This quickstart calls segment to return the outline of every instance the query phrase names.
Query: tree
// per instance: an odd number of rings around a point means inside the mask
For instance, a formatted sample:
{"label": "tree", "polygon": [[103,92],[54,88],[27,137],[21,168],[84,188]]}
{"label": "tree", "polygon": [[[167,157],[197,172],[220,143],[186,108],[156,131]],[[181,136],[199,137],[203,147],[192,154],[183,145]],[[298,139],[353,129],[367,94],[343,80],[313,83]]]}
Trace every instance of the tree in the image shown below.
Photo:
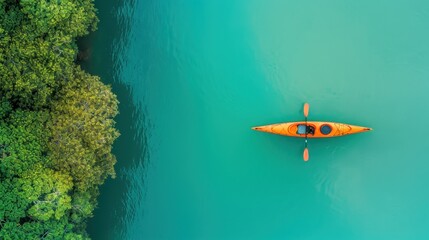
{"label": "tree", "polygon": [[13,222],[6,222],[1,225],[0,232],[0,239],[9,240],[32,239],[57,240],[57,239],[74,240],[85,240],[89,238],[82,234],[75,232],[74,225],[69,222],[68,218],[64,217],[59,220],[52,220],[44,222],[36,221],[32,221],[21,224]]}
{"label": "tree", "polygon": [[4,122],[0,123],[0,176],[10,178],[15,176],[19,176],[28,169],[32,168],[34,164],[46,162],[47,158],[45,157],[47,150],[48,133],[45,131],[45,127],[48,116],[47,112],[37,112],[18,110],[9,115],[11,116]]}
{"label": "tree", "polygon": [[85,230],[85,220],[91,216],[95,206],[98,187],[109,176],[114,177],[114,165],[116,160],[111,151],[113,142],[119,135],[114,126],[113,118],[117,113],[117,99],[108,86],[103,85],[99,78],[86,73],[76,66],[77,46],[75,42],[76,37],[82,36],[95,29],[97,21],[96,12],[92,0],[0,0],[0,203],[0,239],[88,239]]}
{"label": "tree", "polygon": [[63,83],[69,79],[73,68],[73,62],[76,58],[77,47],[74,41],[75,37],[86,35],[89,29],[95,30],[97,21],[95,9],[91,0],[76,1],[72,0],[55,1],[37,0],[21,0],[19,1],[7,1],[0,5],[0,92],[17,105],[21,107],[38,109],[46,105],[54,93]]}
{"label": "tree", "polygon": [[0,227],[6,222],[19,222],[20,219],[26,217],[26,209],[29,203],[29,201],[25,199],[20,196],[20,187],[15,179],[3,179],[0,184],[0,196],[2,196],[0,202],[0,221],[1,223]]}
{"label": "tree", "polygon": [[52,219],[58,220],[66,215],[67,211],[71,209],[71,199],[69,192],[72,188],[72,180],[70,176],[66,174],[53,171],[53,170],[44,168],[40,164],[30,171],[25,173],[18,181],[22,188],[21,197],[31,202],[27,212],[30,217],[37,220],[46,221]]}
{"label": "tree", "polygon": [[1,98],[0,103],[0,119],[2,119],[8,116],[8,114],[12,111],[12,107],[8,100],[5,98]]}
{"label": "tree", "polygon": [[107,176],[114,176],[114,165],[116,161],[114,156],[111,152],[113,142],[119,135],[117,131],[114,127],[115,122],[113,118],[117,113],[117,106],[118,102],[115,95],[111,92],[110,87],[103,85],[98,77],[92,76],[84,72],[78,67],[74,71],[74,78],[69,81],[59,92],[58,97],[52,104],[52,108],[51,112],[52,116],[49,126],[52,136],[51,140],[48,145],[50,151],[49,155],[52,163],[52,167],[60,171],[69,172],[73,178],[74,183],[78,191],[85,191],[95,186],[102,184]]}
{"label": "tree", "polygon": [[89,29],[95,30],[98,20],[96,16],[95,9],[92,0],[81,0],[79,1],[73,0],[51,1],[43,0],[20,0],[19,2],[22,12],[30,19],[34,29],[35,29],[40,33],[46,33],[52,31],[62,31],[67,35],[74,37],[82,36],[88,34]]}

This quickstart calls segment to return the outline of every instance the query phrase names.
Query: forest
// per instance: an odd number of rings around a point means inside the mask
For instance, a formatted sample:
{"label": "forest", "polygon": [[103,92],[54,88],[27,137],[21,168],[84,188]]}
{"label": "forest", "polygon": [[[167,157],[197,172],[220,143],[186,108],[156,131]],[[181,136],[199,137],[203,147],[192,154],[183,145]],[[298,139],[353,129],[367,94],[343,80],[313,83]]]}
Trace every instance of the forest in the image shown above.
{"label": "forest", "polygon": [[83,71],[77,63],[78,48],[75,40],[96,29],[98,20],[93,0],[0,0],[0,204],[0,239],[88,239],[86,224],[96,206],[99,186],[109,177],[115,177],[114,165],[116,161],[115,156],[111,153],[113,141],[120,135],[115,128],[114,118],[118,112],[118,102],[110,87],[103,84],[99,78]]}

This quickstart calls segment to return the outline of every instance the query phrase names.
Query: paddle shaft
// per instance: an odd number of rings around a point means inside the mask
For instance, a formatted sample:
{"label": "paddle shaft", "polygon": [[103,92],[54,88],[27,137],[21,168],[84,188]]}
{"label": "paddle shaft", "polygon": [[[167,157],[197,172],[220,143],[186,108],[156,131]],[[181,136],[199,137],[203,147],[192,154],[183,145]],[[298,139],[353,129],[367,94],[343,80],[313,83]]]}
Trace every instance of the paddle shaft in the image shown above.
{"label": "paddle shaft", "polygon": [[308,136],[307,138],[308,132],[307,130],[308,126],[307,121],[307,117],[305,117],[306,126],[305,133],[305,148],[307,148],[308,142]]}
{"label": "paddle shaft", "polygon": [[303,155],[304,161],[308,161],[309,157],[308,148],[307,149],[308,143],[308,130],[307,132],[308,124],[307,119],[309,112],[309,107],[310,107],[308,103],[305,103],[304,106],[304,110],[303,110],[305,118],[305,127],[306,125],[305,134],[305,147]]}

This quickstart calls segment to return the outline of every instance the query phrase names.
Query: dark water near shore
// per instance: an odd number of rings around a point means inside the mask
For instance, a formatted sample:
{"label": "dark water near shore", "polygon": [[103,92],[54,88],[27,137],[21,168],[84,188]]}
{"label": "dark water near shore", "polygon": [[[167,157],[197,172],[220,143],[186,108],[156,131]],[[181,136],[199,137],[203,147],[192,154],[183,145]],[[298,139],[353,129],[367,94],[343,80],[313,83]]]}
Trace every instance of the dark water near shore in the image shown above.
{"label": "dark water near shore", "polygon": [[[215,1],[167,0],[97,1],[100,19],[99,30],[81,42],[89,55],[83,67],[110,84],[121,102],[117,125],[122,134],[114,146],[118,161],[116,179],[107,181],[101,189],[100,202],[88,229],[92,239],[428,239],[429,209],[429,189],[426,184],[429,174],[427,127],[429,90],[429,1],[337,1],[221,0]],[[310,119],[342,122],[375,128],[373,132],[340,138],[309,141],[311,160],[305,164],[301,159],[304,141],[251,131],[250,126],[302,119],[302,105],[305,101],[311,104]]]}

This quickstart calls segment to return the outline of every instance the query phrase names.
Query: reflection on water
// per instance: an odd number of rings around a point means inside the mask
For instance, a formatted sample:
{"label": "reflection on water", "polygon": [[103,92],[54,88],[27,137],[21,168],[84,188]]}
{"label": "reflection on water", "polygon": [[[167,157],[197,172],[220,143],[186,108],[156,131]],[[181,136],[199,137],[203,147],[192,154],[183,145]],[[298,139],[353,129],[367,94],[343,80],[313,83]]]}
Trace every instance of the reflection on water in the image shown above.
{"label": "reflection on water", "polygon": [[[132,177],[128,172],[137,171],[142,172],[148,159],[148,154],[146,145],[147,137],[143,129],[147,128],[144,108],[140,102],[134,102],[133,88],[123,79],[122,70],[126,64],[126,54],[131,24],[129,20],[134,13],[134,0],[118,1],[107,4],[96,3],[99,10],[99,30],[79,42],[80,47],[92,47],[91,51],[93,55],[88,56],[82,64],[87,71],[100,76],[104,82],[111,85],[120,102],[119,109],[120,114],[116,117],[117,127],[121,134],[115,143],[113,151],[118,160],[116,167],[116,180],[109,179],[101,188],[98,207],[94,212],[94,217],[89,221],[88,232],[93,239],[123,239],[128,225],[134,218],[136,206],[140,204],[143,198],[143,191],[137,191],[130,193],[132,189],[143,189],[144,175],[137,178]],[[130,197],[134,200],[129,201]]]}

